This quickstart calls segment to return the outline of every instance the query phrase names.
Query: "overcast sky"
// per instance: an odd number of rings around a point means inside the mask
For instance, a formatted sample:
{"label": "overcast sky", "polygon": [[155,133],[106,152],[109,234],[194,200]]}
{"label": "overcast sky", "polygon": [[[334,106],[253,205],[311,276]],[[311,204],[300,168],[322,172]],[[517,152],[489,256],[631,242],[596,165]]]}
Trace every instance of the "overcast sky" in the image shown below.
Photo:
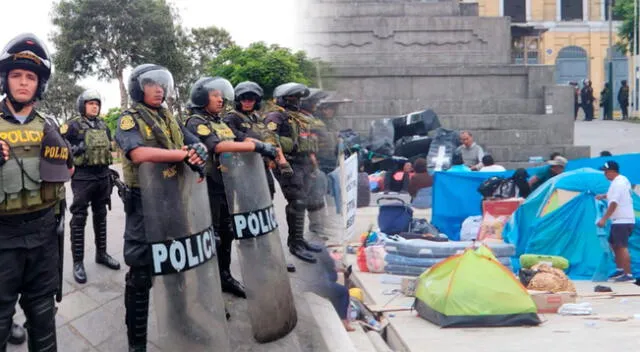
{"label": "overcast sky", "polygon": [[[295,48],[294,22],[289,19],[295,16],[295,0],[168,0],[178,7],[183,25],[189,27],[204,27],[214,25],[226,29],[238,44],[244,46],[256,41],[279,44],[286,47]],[[53,52],[55,48],[49,40],[49,36],[53,29],[50,18],[53,2],[49,0],[2,0],[2,30],[0,30],[0,47],[4,46],[8,41],[20,33],[31,32],[47,42],[49,50]],[[119,92],[116,82],[104,82],[91,78],[87,78],[78,83],[86,88],[95,88],[100,90],[104,100],[103,105],[103,113],[110,107],[119,106]]]}

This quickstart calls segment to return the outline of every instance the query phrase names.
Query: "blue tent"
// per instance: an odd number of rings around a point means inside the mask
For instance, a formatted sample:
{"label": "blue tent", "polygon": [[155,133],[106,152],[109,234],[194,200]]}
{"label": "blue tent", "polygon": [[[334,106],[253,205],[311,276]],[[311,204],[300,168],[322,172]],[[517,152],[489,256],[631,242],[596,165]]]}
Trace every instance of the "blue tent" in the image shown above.
{"label": "blue tent", "polygon": [[[435,172],[434,177],[432,208],[432,223],[441,231],[446,234],[453,240],[459,240],[461,224],[469,216],[481,215],[481,196],[477,190],[483,181],[492,176],[511,177],[513,170],[502,172],[491,173],[475,172]],[[596,169],[600,167],[608,160],[615,160],[620,164],[622,173],[629,179],[632,184],[640,184],[640,154],[627,154],[610,157],[601,157],[572,160],[567,164],[566,171],[570,171],[588,167]],[[531,176],[539,171],[540,167],[526,169]]]}
{"label": "blue tent", "polygon": [[[594,224],[606,211],[606,201],[594,199],[596,195],[606,193],[610,183],[604,176],[603,172],[588,167],[564,173],[553,178],[534,191],[519,208],[505,227],[503,234],[505,242],[516,244],[516,255],[513,260],[514,268],[518,267],[518,257],[522,254],[542,254],[563,256],[570,261],[570,268],[566,271],[572,279],[591,279],[601,263],[602,259],[606,256],[604,272],[611,273],[615,268],[607,241],[609,230],[609,223],[604,229],[600,229]],[[630,241],[630,248],[632,260],[632,269],[634,276],[640,277],[640,221],[639,219]],[[640,197],[633,193],[634,208],[636,209],[636,216],[640,215]]]}

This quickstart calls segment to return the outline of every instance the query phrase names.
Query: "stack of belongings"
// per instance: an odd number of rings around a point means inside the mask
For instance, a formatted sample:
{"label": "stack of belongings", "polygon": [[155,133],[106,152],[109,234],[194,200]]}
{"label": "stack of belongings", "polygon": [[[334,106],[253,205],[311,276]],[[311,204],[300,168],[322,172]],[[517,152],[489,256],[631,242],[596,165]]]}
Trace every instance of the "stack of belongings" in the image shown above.
{"label": "stack of belongings", "polygon": [[394,130],[394,140],[395,148],[394,155],[407,158],[412,162],[419,158],[426,158],[433,138],[428,137],[429,132],[438,128],[441,126],[438,117],[434,111],[429,109],[424,111],[416,112],[398,117],[392,119]]}
{"label": "stack of belongings", "polygon": [[[409,233],[400,233],[396,236],[388,236],[385,242],[385,272],[390,274],[412,276],[417,276],[449,257],[463,252],[467,248],[474,246],[475,241],[449,241],[446,235],[441,233],[437,228],[423,219],[413,220]],[[515,245],[492,241],[485,244],[492,250],[498,261],[508,269],[512,270],[511,258],[515,253]]]}
{"label": "stack of belongings", "polygon": [[477,327],[539,325],[541,322],[537,314],[537,306],[519,281],[498,262],[490,249],[481,245],[478,249],[471,248],[442,262],[421,275],[417,280],[414,306],[420,317],[442,327]]}
{"label": "stack of belongings", "polygon": [[436,128],[435,135],[430,145],[427,157],[427,166],[430,172],[445,170],[451,166],[451,159],[455,151],[460,144],[459,135],[459,131],[440,128]]}
{"label": "stack of belongings", "polygon": [[519,273],[520,280],[524,286],[525,285],[528,290],[550,292],[554,293],[563,292],[570,292],[575,293],[576,289],[573,283],[563,271],[544,262],[539,263],[534,265],[529,269],[521,269]]}

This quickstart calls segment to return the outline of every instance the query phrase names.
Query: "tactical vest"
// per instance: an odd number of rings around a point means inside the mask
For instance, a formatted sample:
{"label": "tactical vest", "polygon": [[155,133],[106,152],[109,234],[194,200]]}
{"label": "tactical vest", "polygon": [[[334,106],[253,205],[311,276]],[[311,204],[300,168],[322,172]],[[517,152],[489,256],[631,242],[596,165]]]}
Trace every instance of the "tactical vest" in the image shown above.
{"label": "tactical vest", "polygon": [[318,118],[311,117],[311,129],[313,134],[317,140],[317,152],[318,156],[325,157],[332,157],[334,153],[335,148],[337,144],[336,138],[333,138],[333,134],[329,131],[328,127],[325,122]]}
{"label": "tactical vest", "polygon": [[273,145],[278,146],[277,139],[275,133],[269,130],[264,122],[264,119],[256,113],[252,113],[253,119],[245,114],[235,110],[230,112],[239,117],[243,120],[242,124],[249,129],[259,136],[259,140]]}
{"label": "tactical vest", "polygon": [[[221,142],[226,141],[234,141],[236,137],[232,130],[221,120],[215,121],[211,119],[204,116],[197,114],[195,114],[188,117],[186,121],[188,123],[189,119],[196,118],[202,120],[204,125],[208,126],[211,131],[216,134],[216,135]],[[205,170],[206,170],[207,175],[214,175],[213,169],[218,167],[217,154],[211,150],[209,159],[207,161]]]}
{"label": "tactical vest", "polygon": [[[179,125],[171,113],[167,110],[163,108],[164,119],[156,113],[145,107],[140,104],[136,104],[131,108],[123,112],[121,119],[128,115],[132,117],[135,122],[142,137],[145,147],[149,147],[167,149],[181,149],[184,143],[184,137]],[[134,163],[124,156],[123,161],[123,176],[126,185],[133,188],[139,188],[138,177],[138,165]],[[157,139],[152,130],[152,126],[146,123],[141,114],[146,114],[146,118],[151,118],[164,136],[168,145],[165,145]]]}
{"label": "tactical vest", "polygon": [[312,132],[312,119],[300,112],[296,111],[287,111],[284,113],[288,115],[288,121],[292,128],[292,137],[296,146],[297,144],[297,152],[302,153],[315,153],[318,149],[318,144],[317,137]]}
{"label": "tactical vest", "polygon": [[80,128],[78,131],[79,135],[84,139],[85,147],[85,152],[74,158],[74,164],[77,166],[107,166],[112,164],[112,157],[109,138],[107,134],[107,129],[103,122],[96,119],[96,127],[92,128],[87,121],[86,121],[81,117],[76,120]]}
{"label": "tactical vest", "polygon": [[30,122],[22,125],[9,122],[0,115],[0,138],[9,143],[13,154],[0,169],[0,216],[21,214],[33,212],[53,206],[58,200],[60,188],[64,183],[42,182],[40,176],[40,155],[45,119],[39,114]]}

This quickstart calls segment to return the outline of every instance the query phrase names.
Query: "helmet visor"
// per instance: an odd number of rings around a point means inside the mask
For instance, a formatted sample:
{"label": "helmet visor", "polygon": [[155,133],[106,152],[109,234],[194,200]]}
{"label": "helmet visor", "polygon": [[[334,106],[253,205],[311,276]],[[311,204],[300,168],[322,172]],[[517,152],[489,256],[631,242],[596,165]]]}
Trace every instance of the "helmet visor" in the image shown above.
{"label": "helmet visor", "polygon": [[215,78],[212,80],[208,80],[203,86],[204,91],[210,92],[215,91],[219,91],[221,95],[225,100],[230,101],[234,100],[234,89],[230,82],[223,78]]}
{"label": "helmet visor", "polygon": [[153,70],[141,74],[138,79],[140,85],[140,89],[147,94],[154,94],[154,89],[161,88],[163,92],[163,98],[165,99],[174,97],[174,85],[173,78],[170,72],[163,70]]}

